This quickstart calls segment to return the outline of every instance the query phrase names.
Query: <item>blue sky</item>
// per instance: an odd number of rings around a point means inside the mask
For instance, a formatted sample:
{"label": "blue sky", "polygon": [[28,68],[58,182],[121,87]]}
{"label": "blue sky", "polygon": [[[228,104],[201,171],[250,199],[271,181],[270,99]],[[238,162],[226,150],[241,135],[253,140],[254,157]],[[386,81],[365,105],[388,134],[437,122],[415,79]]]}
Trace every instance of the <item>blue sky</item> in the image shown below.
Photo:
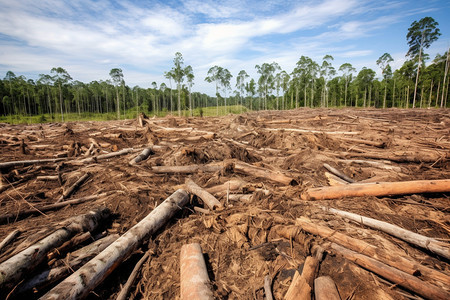
{"label": "blue sky", "polygon": [[237,73],[244,68],[256,80],[257,76],[254,66],[258,64],[276,62],[290,74],[301,55],[309,56],[320,64],[324,55],[329,54],[333,56],[336,69],[343,63],[350,62],[358,71],[363,67],[372,68],[380,74],[376,61],[386,51],[395,59],[391,66],[395,69],[403,64],[408,47],[406,40],[407,30],[413,21],[429,16],[438,21],[442,36],[426,51],[433,59],[437,53],[443,54],[450,45],[450,1],[445,1],[323,0],[311,1],[271,0],[267,1],[227,0],[220,1],[200,0],[133,1],[81,0],[64,1],[60,0],[0,0],[0,76],[4,76],[8,70],[35,80],[41,72],[49,75],[51,68],[62,66],[76,80],[87,82],[109,78],[109,71],[119,66],[123,70],[126,83],[131,86],[149,87],[152,81],[169,83],[162,74],[172,67],[174,54],[178,51],[182,53],[186,64],[192,65],[196,81],[192,90],[214,94],[213,84],[206,83],[204,79],[209,68],[216,65],[228,68],[233,75],[232,84],[234,88]]}

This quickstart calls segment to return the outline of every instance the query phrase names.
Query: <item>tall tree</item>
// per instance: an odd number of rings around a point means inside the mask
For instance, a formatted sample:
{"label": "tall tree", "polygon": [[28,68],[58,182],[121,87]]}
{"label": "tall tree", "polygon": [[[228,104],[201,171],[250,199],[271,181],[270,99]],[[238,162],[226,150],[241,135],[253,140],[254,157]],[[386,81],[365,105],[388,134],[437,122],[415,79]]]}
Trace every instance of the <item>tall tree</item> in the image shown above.
{"label": "tall tree", "polygon": [[260,85],[264,100],[264,109],[267,109],[267,97],[273,87],[274,81],[275,76],[274,75],[276,71],[281,69],[277,63],[275,62],[271,62],[273,63],[264,63],[260,66],[261,65],[256,65],[255,67],[260,76],[258,83]]}
{"label": "tall tree", "polygon": [[66,70],[61,67],[55,67],[51,69],[51,73],[56,73],[53,77],[54,82],[58,85],[59,91],[59,97],[60,107],[62,122],[64,122],[63,103],[62,90],[62,86],[71,80],[72,80],[72,78]]}
{"label": "tall tree", "polygon": [[357,70],[349,63],[345,63],[340,66],[339,71],[340,71],[344,74],[342,76],[344,80],[345,85],[344,100],[344,106],[347,106],[347,95],[348,85],[349,83],[352,79],[352,74]]}
{"label": "tall tree", "polygon": [[231,87],[230,82],[232,77],[233,77],[229,70],[225,68],[224,68],[220,74],[220,82],[223,90],[225,94],[224,102],[225,106],[225,113],[229,112],[228,111],[227,104],[227,91],[232,88]]}
{"label": "tall tree", "polygon": [[409,47],[410,47],[406,55],[412,58],[418,56],[418,64],[414,91],[413,102],[413,109],[415,106],[416,96],[420,70],[422,64],[422,60],[423,50],[429,48],[432,43],[438,39],[441,34],[439,28],[436,26],[440,25],[431,17],[425,17],[420,20],[413,22],[408,30],[407,36],[406,36]]}
{"label": "tall tree", "polygon": [[191,91],[192,87],[194,83],[194,78],[195,78],[192,67],[189,64],[185,69],[184,71],[187,79],[188,88],[189,96],[189,102],[190,112],[190,116],[193,116],[193,112],[192,111],[193,107]]}
{"label": "tall tree", "polygon": [[178,116],[181,116],[181,90],[183,81],[185,76],[184,61],[182,54],[180,52],[176,52],[173,60],[174,66],[171,71],[173,76],[173,78],[177,85],[178,97]]}
{"label": "tall tree", "polygon": [[164,75],[168,80],[169,78],[170,92],[170,107],[171,115],[173,112],[173,99],[172,95],[173,95],[172,83],[172,79],[174,79],[174,73],[171,71],[167,71],[169,72],[165,72]]}
{"label": "tall tree", "polygon": [[221,85],[221,81],[223,70],[223,68],[219,66],[215,65],[208,70],[207,76],[204,80],[210,83],[214,82],[215,83],[216,93],[217,114],[218,116],[219,114],[219,103],[218,101],[220,96],[218,90],[220,83]]}
{"label": "tall tree", "polygon": [[331,76],[334,76],[336,73],[335,68],[333,67],[331,62],[334,60],[333,56],[329,55],[325,55],[323,58],[322,64],[320,69],[320,73],[323,79],[324,83],[323,87],[322,96],[321,106],[328,106],[328,94],[329,96],[328,87],[328,82]]}
{"label": "tall tree", "polygon": [[246,84],[246,80],[249,76],[245,70],[241,70],[236,78],[236,88],[238,89],[240,98],[240,107],[242,113],[242,108],[243,102],[242,100]]}
{"label": "tall tree", "polygon": [[115,87],[116,91],[116,104],[117,118],[119,121],[120,117],[120,101],[118,87],[123,81],[123,74],[122,69],[118,68],[113,68],[112,70],[111,68],[109,75],[110,75]]}
{"label": "tall tree", "polygon": [[385,84],[385,88],[383,104],[383,108],[386,108],[386,104],[387,86],[387,81],[389,76],[392,75],[392,71],[390,66],[389,63],[393,61],[393,59],[389,53],[384,53],[376,62],[377,64],[380,68],[382,72],[383,79]]}

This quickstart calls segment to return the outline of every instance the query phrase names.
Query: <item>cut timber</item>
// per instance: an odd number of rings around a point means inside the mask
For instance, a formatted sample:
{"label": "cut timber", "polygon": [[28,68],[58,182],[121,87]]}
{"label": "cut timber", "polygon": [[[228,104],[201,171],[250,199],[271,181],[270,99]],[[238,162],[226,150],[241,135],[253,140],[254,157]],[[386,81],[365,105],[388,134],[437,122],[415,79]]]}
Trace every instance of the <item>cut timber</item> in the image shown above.
{"label": "cut timber", "polygon": [[154,153],[151,147],[147,147],[149,148],[146,148],[136,157],[129,162],[129,165],[135,165],[141,162],[142,161],[146,160],[151,154],[155,154]]}
{"label": "cut timber", "polygon": [[357,182],[340,171],[329,165],[325,163],[323,165],[328,171],[342,179],[348,183],[354,183]]}
{"label": "cut timber", "polygon": [[275,172],[264,168],[259,167],[239,161],[234,161],[233,168],[236,172],[251,176],[255,176],[255,177],[267,179],[274,182],[280,183],[284,185],[298,185],[296,180],[283,174],[279,172]]}
{"label": "cut timber", "polygon": [[440,160],[444,160],[446,159],[444,154],[440,154],[436,152],[430,152],[432,151],[418,153],[410,151],[403,152],[386,153],[372,152],[357,153],[345,152],[340,153],[345,156],[356,157],[370,158],[374,159],[387,160],[402,163],[435,163]]}
{"label": "cut timber", "polygon": [[64,191],[62,196],[55,202],[58,203],[69,197],[92,175],[89,173],[87,173],[82,176],[71,186],[66,190]]}
{"label": "cut timber", "polygon": [[410,231],[395,225],[389,223],[366,217],[356,214],[344,211],[331,208],[321,207],[326,211],[354,221],[366,226],[376,229],[380,230],[389,234],[412,244],[428,250],[445,258],[450,259],[450,247],[448,243],[441,242],[433,238],[427,237]]}
{"label": "cut timber", "polygon": [[12,213],[0,215],[0,224],[3,223],[10,221],[8,220],[13,220],[25,217],[30,215],[37,214],[48,211],[57,209],[71,205],[79,204],[87,201],[99,199],[103,197],[107,196],[112,192],[106,192],[101,194],[88,196],[76,199],[64,201],[59,203],[52,204],[44,206],[36,207],[33,209],[24,210],[17,213]]}
{"label": "cut timber", "polygon": [[0,252],[4,248],[10,243],[18,236],[21,234],[21,231],[17,229],[13,231],[10,234],[4,238],[2,242],[0,242]]}
{"label": "cut timber", "polygon": [[335,284],[332,278],[328,276],[323,276],[316,278],[314,281],[314,289],[315,299],[318,300],[341,300],[341,299]]}
{"label": "cut timber", "polygon": [[428,267],[420,264],[409,257],[404,257],[396,253],[392,253],[384,249],[370,244],[361,240],[353,238],[347,235],[334,230],[326,226],[316,224],[306,217],[301,217],[296,219],[296,224],[304,231],[316,235],[318,235],[327,240],[333,242],[357,252],[368,256],[374,258],[400,270],[414,276],[421,275],[427,278],[435,280],[447,284],[450,282],[450,276]]}
{"label": "cut timber", "polygon": [[47,254],[47,258],[49,261],[60,256],[65,253],[72,248],[82,243],[83,243],[89,239],[92,239],[92,235],[89,231],[88,232],[80,233],[75,236],[71,239],[67,241],[60,246],[51,251]]}
{"label": "cut timber", "polygon": [[126,283],[122,288],[116,299],[117,300],[126,300],[129,292],[138,274],[140,269],[142,266],[150,256],[150,252],[148,251],[147,251],[135,266]]}
{"label": "cut timber", "polygon": [[192,299],[205,300],[214,299],[205,263],[200,244],[196,243],[182,245],[180,256],[180,300],[188,300]]}
{"label": "cut timber", "polygon": [[25,166],[37,164],[53,163],[63,161],[68,159],[66,158],[56,158],[54,159],[45,159],[33,160],[13,161],[0,163],[0,169],[10,168],[12,167],[21,166]]}
{"label": "cut timber", "polygon": [[104,220],[109,216],[110,212],[108,208],[103,208],[96,211],[92,211],[84,215],[72,218],[67,221],[67,225],[56,231],[40,241],[22,251],[0,264],[0,290],[7,290],[11,288],[27,273],[32,270],[44,260],[48,252],[66,241],[79,232],[86,231],[92,231]]}
{"label": "cut timber", "polygon": [[385,160],[376,161],[364,160],[340,159],[337,161],[349,164],[353,163],[360,164],[365,164],[381,169],[392,170],[398,172],[402,172],[402,168],[395,166],[393,166],[390,161],[383,161]]}
{"label": "cut timber", "polygon": [[185,166],[154,166],[151,168],[152,172],[160,174],[161,173],[169,173],[190,174],[200,172],[215,172],[220,171],[224,168],[220,165],[187,165]]}
{"label": "cut timber", "polygon": [[357,132],[339,131],[326,131],[310,130],[306,129],[288,128],[265,128],[265,130],[270,131],[288,131],[292,132],[309,133],[315,133],[322,134],[335,135],[333,134],[342,135],[357,135],[361,134],[361,132]]}
{"label": "cut timber", "polygon": [[78,270],[47,293],[40,299],[77,299],[84,298],[100,283],[122,262],[134,252],[142,243],[159,229],[189,201],[188,193],[182,190],[178,190],[169,197],[158,206],[148,215],[107,248]]}
{"label": "cut timber", "polygon": [[450,192],[450,179],[444,179],[442,180],[420,180],[414,181],[392,182],[360,183],[355,183],[350,185],[340,186],[330,186],[315,188],[311,188],[301,195],[302,200],[315,200],[336,199],[346,197],[377,196],[400,195],[404,194],[425,193],[431,193]]}
{"label": "cut timber", "polygon": [[226,193],[228,189],[230,191],[235,191],[240,189],[244,187],[247,183],[245,181],[237,179],[232,179],[220,185],[214,186],[206,189],[209,193],[213,194],[217,194]]}
{"label": "cut timber", "polygon": [[347,141],[352,143],[356,143],[363,144],[376,147],[379,148],[384,148],[388,145],[384,142],[378,142],[367,140],[358,139],[352,138],[339,138],[339,140]]}
{"label": "cut timber", "polygon": [[112,243],[119,238],[119,234],[112,234],[96,241],[78,250],[71,253],[68,257],[69,261],[68,262],[64,259],[56,261],[56,267],[42,271],[30,279],[19,285],[14,295],[17,295],[27,293],[33,290],[40,290],[50,285],[51,284],[60,280],[79,268],[84,264],[97,255]]}
{"label": "cut timber", "polygon": [[302,300],[311,299],[311,294],[313,283],[317,269],[319,264],[319,260],[314,257],[308,256],[305,261],[303,268],[302,274],[300,276],[297,270],[287,292],[284,299],[289,300],[297,300],[295,299]]}
{"label": "cut timber", "polygon": [[96,162],[99,160],[107,159],[110,158],[123,155],[134,152],[139,151],[141,151],[139,149],[127,148],[126,148],[119,151],[100,155],[93,157],[86,158],[81,160],[78,160],[70,161],[75,164],[78,163],[84,163],[84,164]]}
{"label": "cut timber", "polygon": [[266,300],[273,300],[273,297],[271,288],[272,284],[271,277],[268,275],[267,274],[264,278],[264,290],[266,298]]}
{"label": "cut timber", "polygon": [[193,181],[189,178],[187,178],[185,184],[186,190],[190,193],[195,195],[201,199],[212,211],[216,208],[222,208],[223,206],[215,197],[205,190],[199,186]]}
{"label": "cut timber", "polygon": [[394,283],[407,289],[427,299],[433,299],[446,300],[450,299],[450,294],[436,286],[432,285],[406,273],[384,264],[376,260],[345,248],[336,244],[332,243],[331,248],[338,253],[347,259],[357,264],[362,267],[379,275]]}
{"label": "cut timber", "polygon": [[348,182],[333,174],[328,172],[325,172],[324,174],[327,179],[330,186],[334,186],[338,185],[340,186],[349,184]]}

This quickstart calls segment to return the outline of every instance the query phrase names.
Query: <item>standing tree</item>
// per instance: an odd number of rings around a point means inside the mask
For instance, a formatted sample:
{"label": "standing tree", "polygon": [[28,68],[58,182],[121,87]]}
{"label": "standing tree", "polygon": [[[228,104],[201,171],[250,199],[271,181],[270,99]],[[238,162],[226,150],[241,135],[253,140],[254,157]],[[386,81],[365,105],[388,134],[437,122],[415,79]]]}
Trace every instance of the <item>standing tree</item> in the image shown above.
{"label": "standing tree", "polygon": [[282,108],[280,109],[286,109],[286,105],[285,96],[287,91],[289,87],[290,76],[287,72],[283,70],[280,74],[281,80],[281,86],[283,93]]}
{"label": "standing tree", "polygon": [[184,72],[186,76],[188,85],[189,99],[190,115],[192,118],[193,114],[192,110],[193,108],[192,97],[191,93],[191,89],[194,83],[194,78],[195,78],[192,67],[189,65],[185,68]]}
{"label": "standing tree", "polygon": [[336,73],[335,69],[332,65],[331,61],[335,60],[334,59],[333,56],[329,55],[324,55],[322,64],[320,68],[320,73],[323,79],[323,86],[322,97],[321,106],[328,106],[328,82],[331,76],[334,76]]}
{"label": "standing tree", "polygon": [[174,65],[174,66],[171,71],[173,78],[177,85],[178,97],[178,116],[181,116],[181,89],[185,74],[185,69],[183,68],[184,62],[183,56],[180,52],[176,52],[175,54],[175,58],[173,59]]}
{"label": "standing tree", "polygon": [[242,113],[242,103],[243,105],[242,99],[244,92],[246,84],[245,80],[249,77],[245,70],[241,70],[238,74],[237,78],[236,79],[236,88],[238,89],[240,97],[240,107]]}
{"label": "standing tree", "polygon": [[230,82],[232,77],[233,77],[229,70],[227,69],[222,69],[222,71],[220,74],[220,82],[222,86],[222,88],[225,94],[224,102],[225,106],[225,112],[226,114],[228,110],[227,105],[227,91],[232,88],[231,87]]}
{"label": "standing tree", "polygon": [[119,95],[118,86],[124,82],[123,79],[123,74],[122,69],[118,68],[112,68],[109,74],[110,75],[115,86],[116,92],[116,104],[117,118],[119,121],[120,117],[120,100]]}
{"label": "standing tree", "polygon": [[429,48],[432,42],[436,41],[441,34],[439,28],[436,27],[439,25],[432,17],[425,17],[420,20],[413,22],[408,30],[407,36],[406,36],[409,47],[410,47],[406,56],[413,58],[418,56],[418,64],[416,76],[415,86],[413,100],[413,108],[415,108],[415,104],[417,91],[418,82],[420,69],[422,64],[422,59],[423,49]]}
{"label": "standing tree", "polygon": [[165,72],[164,75],[168,80],[169,78],[170,92],[170,107],[171,115],[173,112],[173,99],[172,94],[173,96],[172,83],[172,79],[174,79],[174,75],[172,71],[167,71],[169,72]]}
{"label": "standing tree", "polygon": [[207,74],[208,76],[204,80],[210,83],[215,82],[216,92],[217,116],[218,114],[219,116],[219,101],[218,103],[219,95],[218,88],[221,83],[222,74],[223,72],[223,68],[219,66],[215,65],[209,69]]}
{"label": "standing tree", "polygon": [[347,106],[347,95],[348,85],[349,83],[352,79],[352,73],[356,71],[356,69],[352,67],[353,66],[349,63],[345,63],[340,66],[339,71],[343,72],[342,78],[343,77],[345,83],[344,102],[344,106]]}
{"label": "standing tree", "polygon": [[385,53],[376,61],[377,65],[381,68],[383,78],[385,82],[385,87],[383,104],[383,108],[386,108],[386,104],[387,86],[387,80],[390,75],[392,75],[392,71],[390,66],[389,63],[393,61],[393,59],[389,53]]}
{"label": "standing tree", "polygon": [[62,122],[64,122],[63,109],[62,90],[62,86],[71,80],[72,80],[72,78],[68,73],[66,70],[61,67],[55,68],[55,67],[51,69],[51,73],[56,73],[53,77],[54,82],[58,85],[59,91],[60,108],[61,114]]}

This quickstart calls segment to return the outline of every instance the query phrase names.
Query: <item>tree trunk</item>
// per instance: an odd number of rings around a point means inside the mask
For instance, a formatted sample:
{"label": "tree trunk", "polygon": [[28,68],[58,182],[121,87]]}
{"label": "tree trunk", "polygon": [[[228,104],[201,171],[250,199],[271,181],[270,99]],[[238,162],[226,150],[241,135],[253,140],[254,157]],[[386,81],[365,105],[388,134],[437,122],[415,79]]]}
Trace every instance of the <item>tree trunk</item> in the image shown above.
{"label": "tree trunk", "polygon": [[117,119],[120,120],[120,100],[119,95],[118,88],[116,85],[116,107],[117,115]]}
{"label": "tree trunk", "polygon": [[419,56],[418,67],[416,76],[414,92],[413,101],[413,108],[415,108],[415,104],[417,91],[419,75],[421,65],[422,55],[422,49],[423,35],[422,36],[422,40],[419,51]]}
{"label": "tree trunk", "polygon": [[122,262],[127,258],[147,239],[158,230],[185,205],[189,202],[189,196],[184,190],[177,190],[146,217],[133,227],[107,248],[86,264],[39,299],[79,299],[84,298],[99,284]]}
{"label": "tree trunk", "polygon": [[66,190],[65,190],[61,196],[56,202],[57,203],[58,203],[69,197],[91,176],[90,173],[86,173],[81,177],[71,186]]}
{"label": "tree trunk", "polygon": [[152,154],[154,154],[154,153],[151,147],[147,147],[149,148],[146,148],[137,156],[129,162],[129,165],[135,165],[145,160]]}
{"label": "tree trunk", "polygon": [[[444,107],[444,103],[445,89],[445,83],[447,78],[449,66],[450,64],[450,47],[447,52],[446,62],[445,67],[444,77],[442,87],[443,85],[442,91],[441,104],[440,106],[441,108]],[[447,90],[448,92],[448,88],[447,86]],[[437,103],[437,100],[436,101]]]}
{"label": "tree trunk", "polygon": [[215,197],[205,190],[199,186],[193,181],[189,178],[188,178],[185,183],[186,191],[198,197],[212,210],[216,208],[222,208],[223,206]]}
{"label": "tree trunk", "polygon": [[329,171],[333,174],[337,176],[342,179],[348,183],[355,183],[356,181],[346,175],[333,167],[325,163],[322,165]]}
{"label": "tree trunk", "polygon": [[298,185],[297,181],[291,177],[289,177],[279,172],[275,172],[267,169],[251,165],[240,161],[236,161],[233,165],[233,170],[239,173],[242,173],[251,176],[259,177],[260,178],[264,178],[271,181],[285,185]]}
{"label": "tree trunk", "polygon": [[284,298],[286,300],[311,300],[311,293],[315,276],[319,265],[319,261],[316,257],[308,256],[304,262],[302,274],[300,275],[298,271],[296,271],[292,281]]}
{"label": "tree trunk", "polygon": [[63,123],[64,121],[63,106],[62,93],[61,83],[59,83],[59,87],[60,101],[59,100],[60,104],[60,108],[62,121]]}
{"label": "tree trunk", "polygon": [[4,240],[0,242],[0,251],[1,251],[18,236],[21,234],[21,231],[17,229],[8,234],[8,236],[3,239]]}
{"label": "tree trunk", "polygon": [[339,293],[334,282],[332,278],[328,276],[323,276],[316,278],[314,281],[314,289],[315,299],[318,300],[341,300]]}
{"label": "tree trunk", "polygon": [[57,158],[53,159],[46,159],[30,160],[18,161],[14,161],[4,162],[0,163],[0,169],[13,168],[11,167],[21,166],[25,166],[37,164],[52,163],[67,160],[67,158]]}
{"label": "tree trunk", "polygon": [[210,300],[214,299],[208,274],[201,247],[199,243],[193,243],[191,244],[186,244],[182,246],[180,256],[180,300],[187,300],[194,299],[203,300]]}
{"label": "tree trunk", "polygon": [[383,109],[387,108],[386,107],[386,103],[387,91],[387,80],[385,83],[384,95],[383,104]]}
{"label": "tree trunk", "polygon": [[323,207],[324,210],[329,212],[354,221],[361,224],[375,229],[380,230],[405,241],[446,258],[450,260],[450,249],[447,244],[439,241],[433,238],[427,237],[407,230],[395,225],[389,223],[366,217],[352,213],[331,208],[327,208]]}
{"label": "tree trunk", "polygon": [[110,212],[108,208],[104,208],[96,211],[92,211],[87,214],[72,218],[68,220],[67,225],[56,231],[40,241],[22,251],[0,264],[0,290],[8,290],[15,286],[16,283],[28,273],[45,260],[49,251],[65,242],[77,233],[83,231],[91,231],[95,229],[99,223],[103,221],[109,216]]}

